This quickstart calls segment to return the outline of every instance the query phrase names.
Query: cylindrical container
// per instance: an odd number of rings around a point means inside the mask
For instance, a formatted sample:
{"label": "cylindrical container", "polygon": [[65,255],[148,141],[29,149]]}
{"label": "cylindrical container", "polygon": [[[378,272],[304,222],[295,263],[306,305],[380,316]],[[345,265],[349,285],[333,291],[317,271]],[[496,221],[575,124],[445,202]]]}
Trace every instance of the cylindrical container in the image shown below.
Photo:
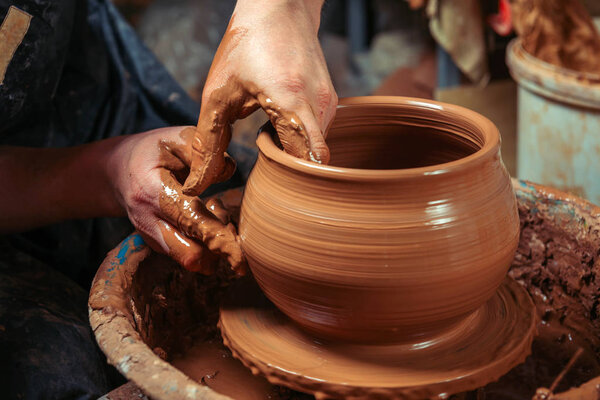
{"label": "cylindrical container", "polygon": [[321,336],[354,341],[412,341],[415,337],[426,338],[447,331],[489,299],[504,279],[520,237],[516,202],[510,179],[500,157],[500,138],[497,128],[481,115],[460,107],[431,101],[397,97],[356,97],[342,100],[327,139],[332,157],[329,165],[322,165],[295,158],[277,147],[270,134],[263,130],[258,137],[259,158],[248,180],[242,205],[239,231],[243,248],[256,281],[277,307],[304,328]]}
{"label": "cylindrical container", "polygon": [[582,73],[558,67],[539,60],[524,50],[519,39],[514,39],[507,48],[507,61],[511,74],[518,84],[517,174],[520,178],[554,186],[588,199],[596,204],[600,204],[600,75]]}

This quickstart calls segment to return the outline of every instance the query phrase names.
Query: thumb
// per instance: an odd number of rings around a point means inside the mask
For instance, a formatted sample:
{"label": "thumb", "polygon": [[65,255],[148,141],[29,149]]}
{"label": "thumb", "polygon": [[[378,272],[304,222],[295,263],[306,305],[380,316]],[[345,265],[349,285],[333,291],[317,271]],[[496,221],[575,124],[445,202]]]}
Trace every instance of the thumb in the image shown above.
{"label": "thumb", "polygon": [[212,184],[229,178],[233,172],[234,166],[231,159],[226,156],[225,152],[231,139],[232,131],[232,123],[240,117],[243,113],[247,113],[253,106],[248,104],[248,94],[240,85],[231,84],[212,91],[203,102],[195,135],[192,141],[192,147],[190,172],[183,186],[183,194],[191,196],[198,196]]}

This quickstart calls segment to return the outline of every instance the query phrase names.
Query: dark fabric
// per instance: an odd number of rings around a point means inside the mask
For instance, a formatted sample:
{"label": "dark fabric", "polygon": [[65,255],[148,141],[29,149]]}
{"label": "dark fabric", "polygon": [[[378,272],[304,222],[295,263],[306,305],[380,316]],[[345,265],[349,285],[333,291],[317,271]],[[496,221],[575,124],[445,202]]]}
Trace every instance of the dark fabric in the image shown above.
{"label": "dark fabric", "polygon": [[107,363],[97,346],[89,325],[87,314],[87,292],[66,277],[30,256],[12,248],[5,243],[0,242],[0,383],[3,399],[97,399],[123,380]]}
{"label": "dark fabric", "polygon": [[0,88],[0,135],[4,144],[35,146],[64,146],[80,144],[119,135],[139,132],[175,124],[186,125],[195,124],[200,106],[191,100],[144,45],[110,2],[105,0],[78,1],[74,0],[38,0],[12,1],[0,0],[0,15],[4,18],[11,4],[33,15],[29,30],[8,68],[4,84]]}

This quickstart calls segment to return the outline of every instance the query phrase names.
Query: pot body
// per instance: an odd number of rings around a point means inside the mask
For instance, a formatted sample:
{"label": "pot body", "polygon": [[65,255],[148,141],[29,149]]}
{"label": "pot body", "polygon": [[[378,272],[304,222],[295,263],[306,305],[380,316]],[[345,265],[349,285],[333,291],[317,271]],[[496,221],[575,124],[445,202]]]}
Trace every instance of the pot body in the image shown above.
{"label": "pot body", "polygon": [[[242,204],[239,230],[243,248],[255,278],[269,299],[283,312],[306,329],[323,337],[354,341],[424,341],[449,330],[491,297],[506,275],[519,240],[519,224],[515,197],[509,176],[501,160],[498,130],[485,118],[459,107],[404,98],[373,97],[344,99],[327,138],[333,157],[331,166],[324,166],[296,159],[276,148],[269,134],[263,131],[259,136],[259,158],[248,180]],[[475,148],[474,153],[450,162],[434,164],[456,156],[451,148],[454,140]],[[399,165],[413,154],[420,154],[412,165],[429,156],[429,165],[396,169],[371,169]],[[430,135],[445,138],[428,151]],[[393,137],[406,136],[409,131],[412,139],[398,143]],[[412,145],[420,147],[419,151],[400,151]],[[444,140],[450,143],[446,152]]]}

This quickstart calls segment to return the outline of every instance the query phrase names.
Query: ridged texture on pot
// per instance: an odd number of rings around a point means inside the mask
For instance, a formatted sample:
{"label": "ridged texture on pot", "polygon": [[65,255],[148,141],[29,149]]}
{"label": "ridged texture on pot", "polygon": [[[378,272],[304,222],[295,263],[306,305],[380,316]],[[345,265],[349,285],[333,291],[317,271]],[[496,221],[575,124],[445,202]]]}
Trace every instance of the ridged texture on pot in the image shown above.
{"label": "ridged texture on pot", "polygon": [[[322,336],[361,341],[412,340],[416,336],[427,336],[448,329],[489,299],[504,279],[517,246],[519,230],[516,202],[509,176],[501,160],[499,133],[490,121],[475,113],[459,107],[407,98],[372,97],[344,99],[328,136],[332,156],[331,167],[296,159],[278,149],[265,131],[258,136],[260,155],[246,186],[241,212],[240,233],[244,250],[255,278],[269,299],[286,314],[305,328]],[[419,148],[423,138],[435,151]],[[360,169],[377,167],[402,169]],[[442,164],[438,162],[462,157]]]}

